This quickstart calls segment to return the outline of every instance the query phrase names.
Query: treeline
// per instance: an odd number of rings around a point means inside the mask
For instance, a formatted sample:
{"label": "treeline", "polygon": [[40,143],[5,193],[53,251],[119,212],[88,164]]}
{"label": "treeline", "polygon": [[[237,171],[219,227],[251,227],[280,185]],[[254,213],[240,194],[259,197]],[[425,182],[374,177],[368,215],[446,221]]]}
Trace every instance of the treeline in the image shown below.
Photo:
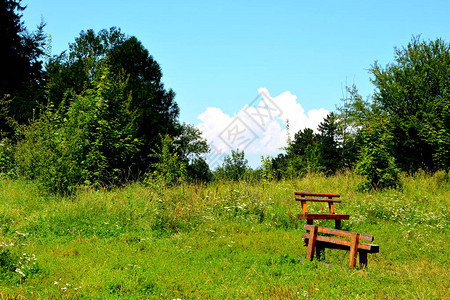
{"label": "treeline", "polygon": [[179,160],[190,170],[207,165],[199,155],[208,151],[207,142],[201,139],[199,131],[192,126],[178,122],[179,108],[174,100],[175,92],[165,88],[161,80],[162,72],[159,65],[136,37],[123,34],[119,29],[113,28],[96,33],[92,30],[84,31],[69,46],[68,50],[54,56],[47,54],[50,43],[44,33],[44,23],[34,32],[28,31],[21,20],[20,12],[25,9],[19,1],[1,0],[0,5],[1,72],[0,85],[0,169],[2,173],[38,181],[47,189],[57,192],[70,192],[79,185],[105,186],[122,184],[131,180],[141,180],[158,167],[161,162],[155,152],[163,146],[163,141],[170,141],[171,153],[177,150]]}
{"label": "treeline", "polygon": [[396,50],[395,62],[382,68],[376,62],[370,69],[375,87],[375,94],[365,101],[359,94],[355,86],[347,88],[347,95],[335,112],[330,114],[320,125],[317,133],[310,129],[299,130],[288,142],[285,153],[273,158],[263,158],[261,167],[255,171],[249,168],[243,152],[233,151],[213,173],[202,156],[209,151],[207,143],[192,125],[179,123],[179,109],[174,99],[175,93],[163,85],[161,67],[136,37],[126,35],[116,28],[96,32],[92,30],[82,31],[66,51],[54,56],[49,54],[50,42],[44,32],[45,24],[40,24],[35,32],[28,31],[21,20],[21,12],[25,9],[18,0],[0,0],[0,58],[2,67],[0,73],[0,173],[38,181],[45,188],[54,192],[70,193],[80,185],[99,186],[115,186],[131,181],[140,180],[158,188],[186,181],[208,181],[222,178],[236,180],[247,178],[272,180],[301,175],[308,172],[322,172],[329,175],[343,169],[352,169],[368,177],[365,188],[381,188],[398,186],[398,172],[414,172],[420,169],[432,172],[449,169],[449,143],[450,53],[449,44],[440,39],[427,42],[415,37],[406,47]]}
{"label": "treeline", "polygon": [[420,169],[429,172],[440,170],[449,171],[450,127],[450,44],[440,39],[426,42],[414,36],[412,40],[406,47],[396,49],[394,62],[384,67],[376,63],[369,69],[375,89],[374,95],[365,101],[354,86],[347,88],[347,94],[335,113],[331,113],[319,126],[317,135],[308,129],[296,133],[293,140],[288,145],[286,153],[279,156],[272,160],[273,165],[279,176],[296,174],[312,170],[332,174],[341,169],[352,169],[367,177],[366,188],[378,188],[395,187],[399,185],[398,172],[414,173]]}
{"label": "treeline", "polygon": [[[320,172],[331,175],[341,170],[352,170],[364,175],[367,179],[362,189],[371,189],[395,188],[399,186],[399,172],[412,174],[420,170],[431,172],[442,170],[448,175],[450,163],[450,44],[440,39],[426,42],[414,36],[406,47],[396,49],[394,62],[384,67],[376,63],[369,69],[375,89],[375,93],[366,100],[359,94],[356,86],[347,87],[345,96],[334,112],[329,114],[319,126],[317,132],[307,128],[296,133],[289,141],[284,153],[272,158],[262,158],[262,167],[255,172],[262,178],[272,178],[295,177],[310,172]],[[249,171],[244,172],[242,167],[243,153],[233,152],[218,171],[218,175],[234,179],[240,176],[249,176]],[[230,167],[235,162],[236,166]]]}

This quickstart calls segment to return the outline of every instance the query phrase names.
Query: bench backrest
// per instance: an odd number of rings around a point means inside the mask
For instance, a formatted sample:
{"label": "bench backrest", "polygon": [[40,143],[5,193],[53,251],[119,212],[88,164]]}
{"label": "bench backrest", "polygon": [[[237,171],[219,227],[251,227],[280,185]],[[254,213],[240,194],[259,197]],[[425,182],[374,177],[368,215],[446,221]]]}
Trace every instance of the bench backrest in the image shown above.
{"label": "bench backrest", "polygon": [[295,194],[301,197],[312,196],[322,197],[326,197],[330,199],[332,198],[339,197],[340,197],[340,194],[325,193],[321,193],[303,192],[297,192],[296,190]]}
{"label": "bench backrest", "polygon": [[[335,214],[334,202],[335,203],[339,203],[342,201],[339,199],[332,199],[335,198],[339,198],[340,194],[321,193],[299,192],[294,192],[295,196],[295,200],[301,202],[303,214],[307,214],[307,202],[324,202],[328,203],[329,207],[330,214]],[[318,197],[327,197],[325,198],[316,198]],[[316,197],[314,198],[309,198],[311,197]]]}
{"label": "bench backrest", "polygon": [[342,237],[346,237],[351,238],[355,235],[359,235],[359,239],[372,242],[374,239],[374,237],[370,235],[356,233],[342,230],[323,227],[319,226],[305,224],[303,228],[309,231],[314,230],[314,227],[317,227],[317,231],[318,233],[322,233],[329,234]]}

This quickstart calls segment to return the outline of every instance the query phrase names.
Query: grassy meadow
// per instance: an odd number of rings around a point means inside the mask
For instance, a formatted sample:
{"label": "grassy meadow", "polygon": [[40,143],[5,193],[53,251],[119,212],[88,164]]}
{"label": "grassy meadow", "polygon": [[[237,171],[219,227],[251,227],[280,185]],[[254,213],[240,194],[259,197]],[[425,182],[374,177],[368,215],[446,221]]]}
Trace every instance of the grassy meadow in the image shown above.
{"label": "grassy meadow", "polygon": [[[218,182],[207,185],[183,185],[164,190],[136,184],[108,191],[83,189],[74,196],[64,198],[41,193],[38,187],[32,183],[18,180],[0,179],[0,299],[54,298],[143,299],[155,298],[172,299],[208,298],[213,299],[293,299],[309,297],[318,299],[349,298],[378,299],[449,299],[450,277],[449,207],[450,183],[444,172],[431,175],[419,173],[414,176],[402,177],[402,190],[362,193],[357,188],[362,178],[352,174],[341,174],[331,177],[312,174],[298,179],[275,182]],[[335,205],[337,213],[350,213],[350,220],[343,222],[343,229],[374,235],[374,243],[380,244],[380,253],[368,255],[368,269],[348,269],[348,251],[327,250],[324,261],[305,261],[306,251],[301,236],[304,221],[295,218],[302,208],[292,195],[294,190],[303,191],[340,193],[343,201]],[[328,208],[314,203],[308,207],[311,212]],[[333,226],[332,220],[321,225]]]}

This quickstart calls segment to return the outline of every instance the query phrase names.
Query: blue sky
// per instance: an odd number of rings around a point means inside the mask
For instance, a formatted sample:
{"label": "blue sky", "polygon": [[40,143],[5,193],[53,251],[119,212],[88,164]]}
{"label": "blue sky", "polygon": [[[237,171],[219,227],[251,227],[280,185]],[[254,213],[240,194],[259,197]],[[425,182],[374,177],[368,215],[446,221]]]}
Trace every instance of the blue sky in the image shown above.
{"label": "blue sky", "polygon": [[[277,99],[285,114],[274,119],[279,125],[267,123],[265,128],[247,124],[257,138],[254,149],[249,151],[249,160],[252,166],[257,166],[260,155],[275,155],[282,142],[274,143],[268,149],[262,140],[272,134],[274,140],[280,140],[280,134],[285,134],[283,123],[286,114],[290,114],[290,123],[299,114],[295,130],[314,125],[329,111],[333,111],[340,101],[346,84],[356,84],[363,97],[373,93],[368,70],[375,60],[384,65],[394,60],[394,46],[400,47],[407,44],[413,35],[420,35],[426,40],[440,37],[448,41],[450,34],[450,0],[408,1],[252,1],[106,1],[84,0],[72,1],[36,0],[22,2],[28,6],[24,13],[25,25],[32,30],[43,19],[47,24],[45,32],[52,35],[52,54],[58,54],[66,48],[82,30],[91,29],[98,30],[115,26],[121,28],[124,33],[136,36],[150,52],[162,67],[164,84],[176,92],[176,100],[180,107],[180,121],[200,126],[210,141],[237,116],[243,115],[246,104],[250,104],[261,91],[271,100]],[[219,119],[226,123],[214,122]]]}

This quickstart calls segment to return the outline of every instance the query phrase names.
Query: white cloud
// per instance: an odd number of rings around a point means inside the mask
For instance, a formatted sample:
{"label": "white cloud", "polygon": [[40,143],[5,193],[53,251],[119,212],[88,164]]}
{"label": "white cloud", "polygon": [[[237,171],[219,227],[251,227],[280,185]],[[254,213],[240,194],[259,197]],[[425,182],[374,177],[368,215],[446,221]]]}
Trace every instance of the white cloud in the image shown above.
{"label": "white cloud", "polygon": [[291,138],[297,132],[305,128],[311,128],[316,131],[319,124],[327,116],[329,112],[323,108],[311,110],[306,113],[299,102],[297,96],[287,91],[275,97],[271,97],[269,91],[263,87],[258,90],[260,97],[253,103],[247,104],[233,117],[223,112],[220,108],[209,107],[197,117],[201,121],[197,126],[211,145],[213,152],[228,152],[232,149],[236,149],[245,150],[246,154],[269,155],[275,155],[279,153],[281,148],[286,146],[287,139],[286,120],[289,120],[290,132]]}

